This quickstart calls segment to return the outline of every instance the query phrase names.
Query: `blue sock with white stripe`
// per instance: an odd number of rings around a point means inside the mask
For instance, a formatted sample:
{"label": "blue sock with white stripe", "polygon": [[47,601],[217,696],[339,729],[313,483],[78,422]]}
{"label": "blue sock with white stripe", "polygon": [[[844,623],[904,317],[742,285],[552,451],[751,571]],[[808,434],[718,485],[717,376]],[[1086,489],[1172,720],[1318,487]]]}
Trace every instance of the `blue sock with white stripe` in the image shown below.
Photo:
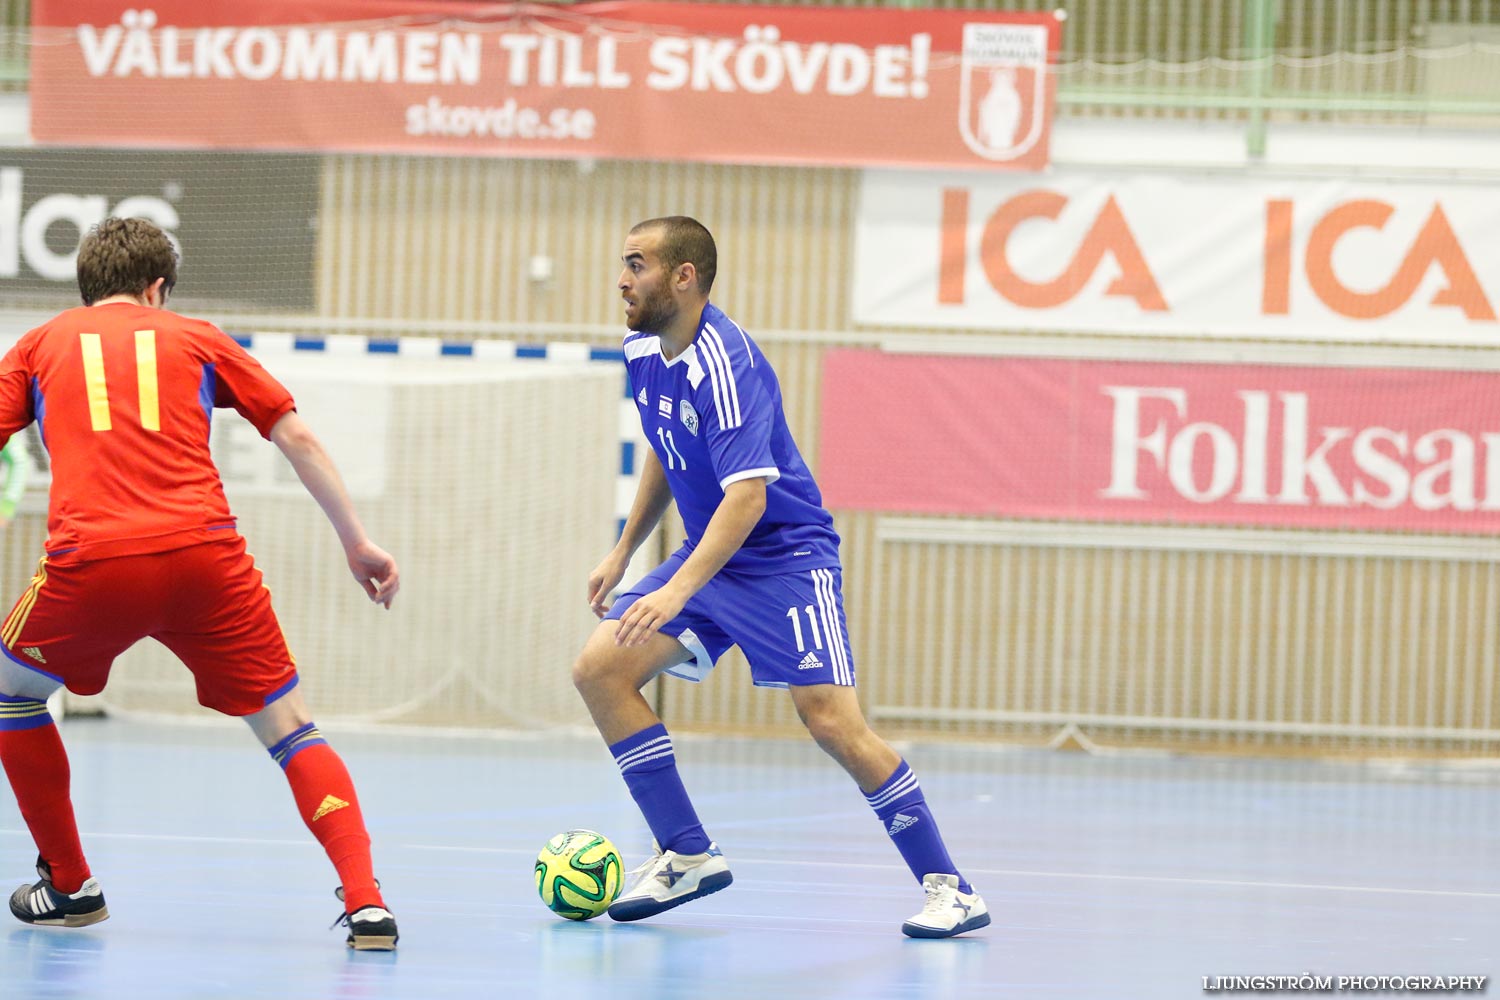
{"label": "blue sock with white stripe", "polygon": [[707,850],[710,843],[680,778],[671,739],[664,725],[658,723],[608,747],[629,789],[661,848],[683,854],[699,854]]}
{"label": "blue sock with white stripe", "polygon": [[960,880],[959,890],[968,894],[974,890],[958,871],[950,857],[915,776],[903,758],[890,778],[866,798],[913,874],[919,882],[928,874],[956,874]]}

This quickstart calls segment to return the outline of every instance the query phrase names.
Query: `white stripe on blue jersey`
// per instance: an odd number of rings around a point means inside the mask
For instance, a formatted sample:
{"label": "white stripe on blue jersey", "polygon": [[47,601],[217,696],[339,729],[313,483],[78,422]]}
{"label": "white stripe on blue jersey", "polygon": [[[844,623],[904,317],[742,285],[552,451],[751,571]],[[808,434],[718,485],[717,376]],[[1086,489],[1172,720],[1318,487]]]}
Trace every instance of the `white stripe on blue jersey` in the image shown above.
{"label": "white stripe on blue jersey", "polygon": [[[660,463],[686,531],[688,548],[697,545],[730,485],[751,478],[766,479],[766,511],[724,570],[761,574],[796,573],[838,566],[839,539],[815,482],[787,426],[777,376],[751,337],[714,305],[707,304],[692,343],[674,359],[664,357],[660,337],[649,331],[633,331],[623,342],[632,393],[647,443]],[[847,651],[841,652],[846,674],[850,674]]]}
{"label": "white stripe on blue jersey", "polygon": [[725,319],[730,323],[739,334],[749,357],[751,368],[755,367],[755,362],[754,353],[750,348],[750,342],[748,336],[740,325],[731,318],[725,315]]}
{"label": "white stripe on blue jersey", "polygon": [[705,340],[700,339],[694,346],[695,355],[709,375],[715,410],[724,426],[733,414],[724,388],[728,378],[724,373],[725,359],[720,355],[712,352]]}
{"label": "white stripe on blue jersey", "polygon": [[719,412],[721,426],[726,429],[740,426],[743,422],[737,385],[728,353],[718,332],[711,323],[705,323],[699,341],[701,352],[708,356],[711,367],[711,377],[715,377],[716,399],[722,394],[722,404]]}

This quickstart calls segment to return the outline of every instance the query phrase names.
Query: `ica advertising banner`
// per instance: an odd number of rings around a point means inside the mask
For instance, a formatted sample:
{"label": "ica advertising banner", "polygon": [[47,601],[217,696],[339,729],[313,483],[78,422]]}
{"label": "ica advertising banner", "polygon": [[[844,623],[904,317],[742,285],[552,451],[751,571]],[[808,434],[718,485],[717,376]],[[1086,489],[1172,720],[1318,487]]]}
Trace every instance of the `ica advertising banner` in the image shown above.
{"label": "ica advertising banner", "polygon": [[1397,369],[1156,363],[915,355],[848,349],[829,353],[823,376],[819,478],[827,505],[837,509],[1118,522],[1491,534],[1500,529],[1500,373]]}
{"label": "ica advertising banner", "polygon": [[979,11],[851,10],[680,3],[598,2],[562,6],[406,0],[159,0],[145,4],[102,0],[34,0],[30,96],[34,138],[43,143],[319,150],[768,163],[1038,169],[1046,163],[1060,24],[1054,15]]}
{"label": "ica advertising banner", "polygon": [[857,322],[891,326],[1466,344],[1500,344],[1500,191],[1492,185],[1268,179],[1061,170],[1045,176],[868,170],[863,177],[857,232],[853,308]]}

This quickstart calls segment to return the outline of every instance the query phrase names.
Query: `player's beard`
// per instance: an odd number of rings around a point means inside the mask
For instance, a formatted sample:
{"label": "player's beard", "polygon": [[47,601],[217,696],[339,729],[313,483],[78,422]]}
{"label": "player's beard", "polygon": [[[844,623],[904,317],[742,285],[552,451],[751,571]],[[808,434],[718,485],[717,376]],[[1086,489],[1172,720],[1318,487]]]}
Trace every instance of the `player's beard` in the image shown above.
{"label": "player's beard", "polygon": [[638,299],[635,319],[628,327],[635,332],[660,333],[668,328],[678,313],[678,305],[666,288],[658,288]]}

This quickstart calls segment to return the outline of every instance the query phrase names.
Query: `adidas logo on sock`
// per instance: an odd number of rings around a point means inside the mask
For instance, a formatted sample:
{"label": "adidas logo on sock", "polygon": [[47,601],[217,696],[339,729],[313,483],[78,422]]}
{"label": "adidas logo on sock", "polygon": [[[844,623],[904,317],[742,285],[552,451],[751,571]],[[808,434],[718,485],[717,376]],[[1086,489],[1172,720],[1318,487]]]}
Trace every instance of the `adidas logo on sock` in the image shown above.
{"label": "adidas logo on sock", "polygon": [[798,666],[799,670],[821,669],[824,665],[820,659],[812,652],[808,652],[801,661]]}
{"label": "adidas logo on sock", "polygon": [[919,822],[919,817],[912,816],[902,813],[898,813],[892,820],[887,832],[889,836],[894,836]]}
{"label": "adidas logo on sock", "polygon": [[350,803],[330,794],[325,796],[312,818],[311,822],[315,822],[333,812],[348,807]]}

